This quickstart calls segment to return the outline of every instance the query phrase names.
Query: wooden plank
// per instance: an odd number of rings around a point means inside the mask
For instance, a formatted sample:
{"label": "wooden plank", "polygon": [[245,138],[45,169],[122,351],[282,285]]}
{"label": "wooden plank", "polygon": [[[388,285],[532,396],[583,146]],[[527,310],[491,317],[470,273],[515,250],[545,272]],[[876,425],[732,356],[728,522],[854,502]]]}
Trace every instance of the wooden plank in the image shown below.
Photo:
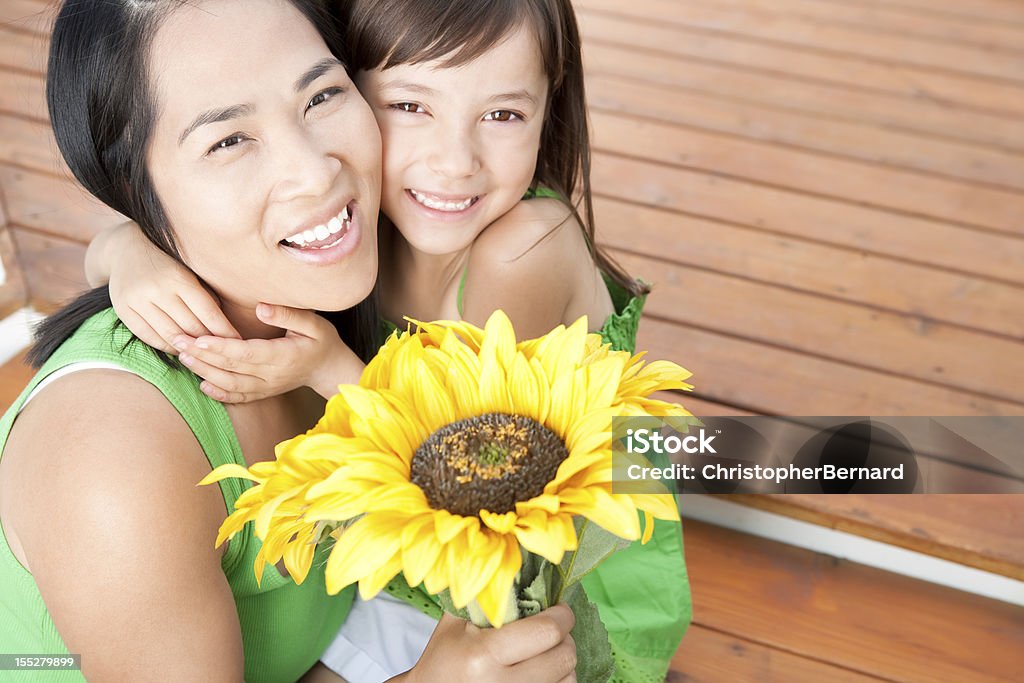
{"label": "wooden plank", "polygon": [[24,32],[40,34],[48,34],[56,15],[56,3],[42,3],[32,0],[4,0],[0,5],[0,25]]}
{"label": "wooden plank", "polygon": [[[694,623],[723,633],[736,634],[760,644],[855,671],[897,681],[1015,681],[1020,671],[1020,653],[1024,647],[1024,609],[1018,607],[728,530],[685,519],[686,557],[695,605]],[[681,502],[685,514],[685,495]]]}
{"label": "wooden plank", "polygon": [[724,221],[865,252],[884,255],[979,277],[1024,285],[1024,240],[1007,236],[981,232],[926,219],[894,214],[877,209],[844,203],[719,176],[628,159],[597,152],[594,156],[592,168],[593,187],[600,194],[624,200],[687,213],[709,219]]}
{"label": "wooden plank", "polygon": [[[819,55],[769,46],[700,35],[681,35],[678,30],[648,26],[637,28],[634,24],[585,13],[580,16],[587,63],[589,68],[652,82],[689,87],[748,100],[766,102],[798,110],[830,114],[839,119],[871,122],[889,127],[1020,151],[1024,145],[1013,117],[1024,113],[1024,88],[932,73],[909,73],[905,68],[865,65],[853,59]],[[975,120],[987,130],[964,130],[964,126]]]}
{"label": "wooden plank", "polygon": [[[1024,415],[1024,405],[985,397],[845,364],[697,328],[705,322],[692,317],[685,325],[648,316],[640,330],[638,348],[647,350],[653,358],[669,359],[679,363],[695,374],[691,380],[700,398],[764,414],[777,415],[875,415],[898,416],[941,415]],[[679,306],[684,309],[687,303],[684,299]]]}
{"label": "wooden plank", "polygon": [[0,163],[20,166],[65,178],[71,177],[70,171],[64,163],[56,144],[51,126],[47,123],[38,122],[7,114],[0,113]]}
{"label": "wooden plank", "polygon": [[0,66],[12,68],[18,70],[41,75],[45,73],[49,40],[43,36],[15,30],[0,24]]}
{"label": "wooden plank", "polygon": [[[775,12],[819,22],[845,25],[875,32],[890,33],[991,49],[1019,50],[1024,41],[1024,25],[965,22],[946,16],[894,6],[889,2],[878,5],[865,5],[852,2],[823,2],[819,0],[716,0],[717,5],[723,7],[740,7],[767,12]],[[623,5],[623,10],[634,5]]]}
{"label": "wooden plank", "polygon": [[[952,17],[965,21],[1004,23],[1016,26],[1024,26],[1024,10],[1018,0],[855,0],[857,4],[873,7],[884,5],[896,7],[915,13],[930,13]],[[842,3],[849,0],[837,0]]]}
{"label": "wooden plank", "polygon": [[31,305],[41,312],[50,313],[88,288],[84,273],[84,257],[86,248],[84,244],[16,227],[12,230],[27,282]]}
{"label": "wooden plank", "polygon": [[821,495],[788,494],[784,495],[730,495],[726,500],[840,530],[1024,581],[1024,537],[1019,532],[1024,526],[1024,495],[964,495],[948,494],[921,496],[907,495]]}
{"label": "wooden plank", "polygon": [[737,635],[722,633],[695,623],[688,629],[680,647],[673,659],[666,683],[716,683],[720,681],[747,681],[761,683],[820,683],[825,680],[834,683],[867,683],[885,680],[798,655],[752,641]]}
{"label": "wooden plank", "polygon": [[743,277],[756,281],[948,323],[1024,339],[1024,288],[915,265],[848,249],[817,244],[798,239],[764,233],[757,230],[598,196],[595,200],[595,223],[598,242],[609,247],[646,255],[687,266]]}
{"label": "wooden plank", "polygon": [[25,306],[28,300],[26,284],[17,255],[10,228],[3,224],[2,213],[0,211],[0,261],[3,265],[4,278],[0,285],[0,321]]}
{"label": "wooden plank", "polygon": [[25,354],[23,353],[0,366],[0,414],[6,411],[18,396],[34,374],[34,370],[25,363]]}
{"label": "wooden plank", "polygon": [[800,149],[817,151],[881,165],[925,172],[959,180],[992,184],[1018,190],[1024,189],[1024,158],[1016,153],[883,128],[866,122],[837,120],[829,116],[802,112],[765,104],[725,98],[721,96],[642,82],[636,79],[599,72],[590,72],[587,81],[587,95],[591,110],[615,111],[711,131],[717,131]]}
{"label": "wooden plank", "polygon": [[1024,215],[1024,193],[990,188],[847,160],[679,126],[598,111],[591,112],[594,132],[594,147],[607,152],[635,156],[681,167],[708,171],[839,200],[927,217],[937,220],[1024,236],[1020,215]]}
{"label": "wooden plank", "polygon": [[770,12],[746,4],[722,6],[718,3],[707,3],[696,0],[680,3],[669,0],[641,0],[625,5],[615,0],[577,0],[577,5],[588,10],[599,10],[621,21],[627,18],[647,24],[709,33],[713,35],[800,49],[804,52],[849,55],[896,66],[910,65],[919,68],[958,74],[975,79],[996,79],[1024,84],[1024,53],[990,50],[917,38],[909,35],[894,35],[873,30],[808,20],[788,13]]}
{"label": "wooden plank", "polygon": [[47,107],[45,97],[45,86],[42,76],[0,68],[0,111],[10,112],[22,116],[37,120],[44,121],[48,120]]}
{"label": "wooden plank", "polygon": [[86,243],[101,230],[124,221],[123,217],[93,198],[72,180],[0,164],[0,187],[4,188],[11,223],[21,227],[32,228]]}
{"label": "wooden plank", "polygon": [[657,285],[648,299],[645,309],[649,314],[684,325],[695,323],[706,329],[867,368],[1024,404],[1024,390],[1018,378],[1024,377],[1024,343],[926,321],[918,317],[893,314],[723,275],[620,252],[612,254],[629,271],[642,274]]}

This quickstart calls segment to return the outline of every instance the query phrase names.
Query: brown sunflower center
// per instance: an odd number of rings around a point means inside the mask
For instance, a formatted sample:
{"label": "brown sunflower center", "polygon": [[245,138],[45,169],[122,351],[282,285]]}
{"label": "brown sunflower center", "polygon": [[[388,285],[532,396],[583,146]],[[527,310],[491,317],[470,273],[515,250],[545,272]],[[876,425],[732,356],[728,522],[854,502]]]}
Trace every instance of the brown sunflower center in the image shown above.
{"label": "brown sunflower center", "polygon": [[569,456],[563,442],[555,433],[528,417],[495,413],[490,413],[452,423],[433,433],[415,452],[411,466],[411,481],[423,491],[432,509],[443,509],[460,516],[474,516],[484,509],[500,514],[514,510],[516,502],[528,500],[541,494],[546,484],[554,477],[561,462]]}

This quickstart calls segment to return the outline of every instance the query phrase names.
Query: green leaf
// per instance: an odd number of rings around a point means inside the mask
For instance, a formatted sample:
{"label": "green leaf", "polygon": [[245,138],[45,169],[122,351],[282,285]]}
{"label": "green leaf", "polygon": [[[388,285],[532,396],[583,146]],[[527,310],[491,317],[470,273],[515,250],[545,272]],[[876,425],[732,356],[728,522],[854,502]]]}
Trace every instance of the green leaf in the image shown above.
{"label": "green leaf", "polygon": [[577,516],[574,521],[578,540],[578,549],[566,555],[559,567],[559,573],[562,581],[561,592],[577,583],[613,553],[630,545],[631,541],[618,537],[582,516]]}
{"label": "green leaf", "polygon": [[571,632],[576,645],[577,658],[576,675],[579,683],[606,683],[612,676],[614,669],[614,662],[606,628],[602,622],[597,608],[588,598],[582,586],[577,585],[566,590],[567,603],[573,610],[575,617],[575,624]]}

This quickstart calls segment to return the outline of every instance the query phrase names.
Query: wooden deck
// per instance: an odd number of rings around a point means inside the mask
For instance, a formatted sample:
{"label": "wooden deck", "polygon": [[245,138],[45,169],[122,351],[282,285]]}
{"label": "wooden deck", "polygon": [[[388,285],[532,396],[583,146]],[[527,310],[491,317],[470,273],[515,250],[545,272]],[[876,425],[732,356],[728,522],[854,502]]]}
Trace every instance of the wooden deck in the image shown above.
{"label": "wooden deck", "polygon": [[[691,368],[698,391],[683,401],[697,414],[872,415],[1024,415],[1024,0],[574,0],[583,32],[592,123],[598,237],[631,272],[655,283],[641,330],[641,347]],[[1010,681],[1024,666],[1024,610],[691,521],[687,526],[687,552],[695,598],[695,622],[676,660],[672,681]],[[9,279],[0,289],[0,316],[29,302],[44,311],[83,288],[84,243],[117,217],[80,193],[57,158],[41,97],[48,18],[42,0],[1,0],[0,5],[0,251]],[[1024,495],[994,497],[750,497],[746,503],[1020,578],[1024,575]],[[10,400],[26,372],[13,362],[0,370],[0,401]],[[1024,477],[952,463],[971,476],[1006,478],[1009,490],[1023,490]]]}

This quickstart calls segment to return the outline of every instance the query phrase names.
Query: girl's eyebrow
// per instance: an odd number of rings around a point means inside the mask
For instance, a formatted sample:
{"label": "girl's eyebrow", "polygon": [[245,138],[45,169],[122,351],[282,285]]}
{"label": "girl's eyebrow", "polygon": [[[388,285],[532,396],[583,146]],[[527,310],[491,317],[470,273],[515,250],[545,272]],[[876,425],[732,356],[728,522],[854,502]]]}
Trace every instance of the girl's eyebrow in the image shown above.
{"label": "girl's eyebrow", "polygon": [[532,105],[537,105],[537,98],[527,90],[523,89],[516,91],[493,95],[487,101],[488,103],[512,101],[519,101],[528,103]]}
{"label": "girl's eyebrow", "polygon": [[[230,120],[251,114],[253,110],[252,104],[241,104],[220,108],[210,109],[199,114],[183,131],[179,137],[178,144],[180,147],[187,137],[198,128],[204,125]],[[303,73],[295,82],[294,88],[297,93],[302,91],[317,79],[334,68],[343,68],[342,62],[333,57],[321,59]]]}
{"label": "girl's eyebrow", "polygon": [[402,90],[415,92],[426,96],[437,95],[436,91],[426,86],[405,80],[395,79],[397,80],[385,81],[379,86],[381,90],[390,89]]}

